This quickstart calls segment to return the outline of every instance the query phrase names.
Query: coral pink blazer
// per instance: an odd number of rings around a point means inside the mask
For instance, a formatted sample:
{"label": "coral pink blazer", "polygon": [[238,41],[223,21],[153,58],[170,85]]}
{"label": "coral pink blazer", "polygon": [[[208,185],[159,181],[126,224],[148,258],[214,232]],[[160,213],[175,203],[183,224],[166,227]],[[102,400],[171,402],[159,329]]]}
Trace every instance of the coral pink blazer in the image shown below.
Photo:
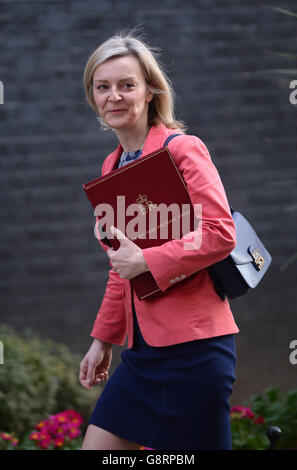
{"label": "coral pink blazer", "polygon": [[[186,182],[190,198],[193,204],[202,204],[202,242],[199,249],[184,250],[184,243],[188,238],[175,239],[160,246],[143,249],[144,258],[152,274],[162,293],[140,301],[133,291],[134,301],[138,322],[145,341],[152,346],[165,346],[194,340],[235,333],[239,331],[234,319],[227,299],[223,302],[216,294],[212,281],[206,268],[210,265],[226,257],[234,248],[236,241],[235,229],[223,185],[206,147],[198,137],[187,135],[181,135],[170,141],[169,148],[180,172]],[[121,277],[111,269],[102,301],[92,330],[91,335],[109,343],[123,345],[128,335],[128,349],[133,346],[132,292],[129,280]],[[167,137],[175,131],[162,125],[152,127],[147,137],[142,155],[148,154],[162,147]],[[123,150],[120,146],[106,158],[102,167],[102,175],[107,174],[116,167]],[[107,251],[109,247],[99,241],[103,249]],[[166,174],[163,182],[166,184]]]}

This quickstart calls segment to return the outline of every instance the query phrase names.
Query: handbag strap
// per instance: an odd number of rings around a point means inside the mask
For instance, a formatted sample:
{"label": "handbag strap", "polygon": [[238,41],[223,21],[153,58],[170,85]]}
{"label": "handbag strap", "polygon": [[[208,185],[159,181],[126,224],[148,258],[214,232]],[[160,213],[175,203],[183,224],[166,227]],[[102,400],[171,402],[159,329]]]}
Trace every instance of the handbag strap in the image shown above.
{"label": "handbag strap", "polygon": [[163,145],[163,147],[167,147],[168,143],[175,137],[181,135],[181,134],[176,133],[174,134],[170,134],[172,135],[168,136]]}

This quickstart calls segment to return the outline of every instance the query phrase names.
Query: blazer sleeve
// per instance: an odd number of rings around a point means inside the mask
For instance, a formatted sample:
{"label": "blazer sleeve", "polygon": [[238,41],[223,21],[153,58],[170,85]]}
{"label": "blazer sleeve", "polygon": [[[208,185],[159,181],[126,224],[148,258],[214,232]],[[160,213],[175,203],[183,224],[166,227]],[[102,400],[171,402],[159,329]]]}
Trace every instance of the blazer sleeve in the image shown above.
{"label": "blazer sleeve", "polygon": [[[110,269],[104,295],[99,309],[91,332],[91,336],[112,344],[124,345],[127,335],[127,324],[125,314],[124,294],[125,288],[124,279],[120,278],[119,274],[111,269]],[[105,252],[110,248],[97,237],[98,241]],[[96,227],[99,220],[98,216],[96,216]],[[102,174],[104,174],[104,163],[102,169]]]}
{"label": "blazer sleeve", "polygon": [[122,345],[124,344],[127,336],[127,324],[125,315],[124,298],[124,279],[120,278],[118,274],[111,269],[109,272],[109,276],[106,287],[103,299],[96,317],[91,334],[92,337],[98,338],[108,343]]}
{"label": "blazer sleeve", "polygon": [[223,259],[232,251],[236,244],[236,234],[233,220],[223,185],[217,170],[211,159],[208,149],[200,139],[194,136],[185,135],[177,137],[170,142],[169,147],[179,170],[186,184],[192,204],[201,204],[202,210],[201,223],[197,226],[196,230],[184,235],[179,239],[174,239],[159,246],[143,249],[143,255],[150,271],[159,287],[163,291],[172,286],[172,282],[178,281]]}

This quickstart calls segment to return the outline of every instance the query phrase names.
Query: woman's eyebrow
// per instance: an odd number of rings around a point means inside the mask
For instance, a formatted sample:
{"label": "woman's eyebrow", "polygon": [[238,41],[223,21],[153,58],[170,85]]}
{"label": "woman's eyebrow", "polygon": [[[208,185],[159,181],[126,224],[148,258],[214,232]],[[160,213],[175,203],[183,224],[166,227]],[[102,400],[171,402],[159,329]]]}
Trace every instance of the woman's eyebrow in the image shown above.
{"label": "woman's eyebrow", "polygon": [[[127,81],[132,80],[130,81],[134,81],[137,79],[134,77],[125,77],[127,78],[122,78],[118,80],[121,81]],[[108,83],[108,80],[100,79],[95,79],[94,82]]]}

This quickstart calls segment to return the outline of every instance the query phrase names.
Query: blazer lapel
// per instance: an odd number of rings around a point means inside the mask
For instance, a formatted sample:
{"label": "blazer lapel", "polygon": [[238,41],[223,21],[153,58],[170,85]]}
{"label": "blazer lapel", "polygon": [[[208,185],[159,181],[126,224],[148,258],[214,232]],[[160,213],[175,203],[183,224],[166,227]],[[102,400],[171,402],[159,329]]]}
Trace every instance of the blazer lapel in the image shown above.
{"label": "blazer lapel", "polygon": [[166,127],[162,124],[161,124],[157,126],[152,126],[147,136],[143,150],[142,155],[143,156],[147,155],[159,149],[163,146],[163,140],[165,134]]}
{"label": "blazer lapel", "polygon": [[104,173],[102,174],[107,174],[113,170],[117,168],[119,160],[123,151],[123,149],[121,145],[119,145],[115,151],[111,153],[105,162],[106,162],[104,166]]}

